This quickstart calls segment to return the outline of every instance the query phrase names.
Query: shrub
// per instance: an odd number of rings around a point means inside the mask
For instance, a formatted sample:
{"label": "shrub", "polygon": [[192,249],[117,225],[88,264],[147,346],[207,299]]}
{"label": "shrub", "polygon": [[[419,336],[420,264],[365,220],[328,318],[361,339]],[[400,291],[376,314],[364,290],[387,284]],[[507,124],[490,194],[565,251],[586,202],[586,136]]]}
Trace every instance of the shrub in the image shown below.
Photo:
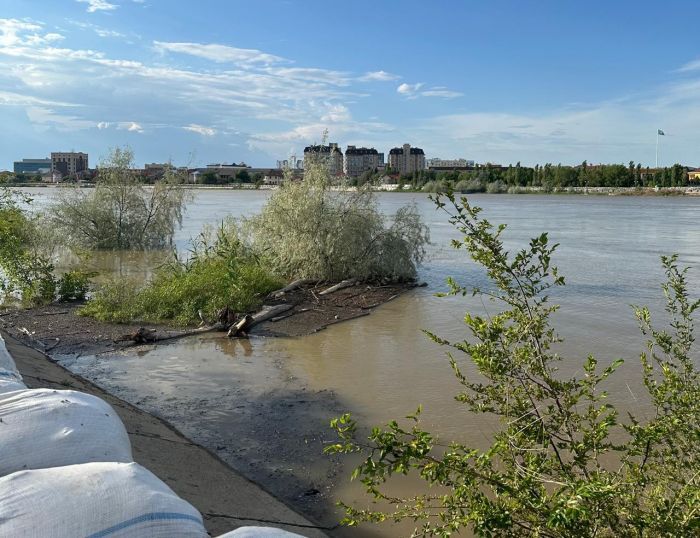
{"label": "shrub", "polygon": [[132,150],[116,148],[100,166],[95,188],[88,190],[76,188],[60,190],[58,200],[50,210],[50,215],[54,225],[72,246],[87,250],[102,249],[157,249],[170,245],[177,225],[181,222],[186,195],[179,185],[182,181],[170,167],[163,178],[148,189],[144,186],[134,171]]}
{"label": "shrub", "polygon": [[[378,502],[395,507],[390,512],[357,509],[346,505],[346,524],[408,519],[418,523],[415,536],[450,536],[467,527],[477,536],[616,537],[697,536],[700,525],[700,374],[691,351],[693,340],[693,315],[700,303],[689,299],[685,271],[677,268],[676,257],[661,257],[668,281],[664,286],[671,331],[654,327],[648,308],[634,309],[643,333],[650,338],[641,357],[643,379],[653,411],[645,420],[631,414],[623,421],[614,406],[607,402],[603,384],[623,362],[617,359],[601,369],[593,355],[587,358],[578,377],[564,378],[556,369],[562,359],[552,348],[560,342],[549,320],[558,308],[548,303],[547,290],[565,283],[551,262],[556,245],[550,247],[546,233],[531,240],[529,246],[510,256],[500,239],[505,226],[493,227],[464,197],[459,204],[450,196],[450,221],[464,236],[453,245],[466,250],[487,272],[493,285],[487,292],[467,289],[450,279],[450,295],[482,294],[506,308],[500,314],[485,316],[466,314],[468,337],[456,343],[427,332],[437,344],[450,347],[449,360],[462,389],[455,399],[471,413],[486,413],[501,419],[490,448],[481,451],[459,443],[438,443],[433,435],[421,428],[418,413],[409,417],[413,425],[406,427],[393,420],[384,428],[373,428],[368,444],[355,441],[356,423],[348,414],[331,422],[341,440],[327,449],[328,453],[365,451],[366,459],[354,472]],[[415,472],[435,490],[408,498],[389,495],[383,485],[395,475]],[[462,353],[477,370],[467,378],[460,363]],[[438,207],[447,208],[444,199],[437,198]]]}
{"label": "shrub", "polygon": [[477,179],[473,179],[469,180],[461,180],[457,182],[453,191],[467,194],[472,193],[480,193],[486,191],[486,187],[482,182]]}
{"label": "shrub", "polygon": [[87,272],[79,270],[73,270],[65,273],[58,279],[57,288],[58,300],[62,302],[84,300],[89,290],[90,284],[90,279],[97,274],[93,272]]}
{"label": "shrub", "polygon": [[246,227],[252,237],[254,247],[276,271],[288,278],[312,278],[331,281],[353,278],[364,281],[387,278],[396,281],[412,279],[416,274],[416,267],[424,259],[429,233],[415,206],[406,206],[397,211],[389,223],[378,209],[376,198],[369,188],[360,188],[353,190],[332,190],[327,168],[321,163],[312,162],[307,166],[303,182],[293,181],[289,173],[281,189],[272,194],[261,214],[248,220]]}
{"label": "shrub", "polygon": [[104,321],[125,322],[135,320],[154,322],[173,321],[179,324],[186,324],[199,321],[199,311],[209,320],[216,319],[218,311],[226,307],[238,312],[248,311],[258,306],[265,295],[281,286],[281,281],[264,266],[241,241],[235,224],[230,220],[215,231],[207,229],[192,243],[192,256],[187,260],[175,260],[159,269],[147,285],[140,288],[127,280],[118,280],[110,282],[97,291],[92,299],[82,308],[81,313]]}
{"label": "shrub", "polygon": [[23,303],[30,305],[46,303],[54,300],[56,283],[53,274],[53,265],[50,257],[43,249],[38,239],[41,235],[36,219],[31,219],[21,207],[20,202],[28,203],[32,200],[4,188],[0,192],[0,289],[7,295],[18,293]]}

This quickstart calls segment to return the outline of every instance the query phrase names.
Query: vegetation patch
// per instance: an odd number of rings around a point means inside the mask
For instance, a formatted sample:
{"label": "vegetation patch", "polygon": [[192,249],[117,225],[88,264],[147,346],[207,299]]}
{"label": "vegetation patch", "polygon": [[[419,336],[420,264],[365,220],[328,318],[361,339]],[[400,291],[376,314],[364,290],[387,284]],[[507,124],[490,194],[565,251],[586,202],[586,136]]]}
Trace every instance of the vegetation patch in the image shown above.
{"label": "vegetation patch", "polygon": [[252,237],[252,243],[257,252],[266,258],[274,269],[287,278],[307,278],[329,281],[356,279],[361,281],[386,280],[394,282],[410,280],[416,277],[416,268],[424,259],[430,233],[414,205],[401,207],[392,218],[388,219],[379,211],[375,195],[367,188],[352,190],[336,190],[332,188],[327,167],[321,162],[309,162],[305,171],[304,180],[299,182],[288,178],[282,187],[272,195],[260,215],[249,220],[246,227]]}
{"label": "vegetation patch", "polygon": [[158,269],[152,279],[144,286],[127,279],[114,280],[100,288],[81,310],[81,314],[91,316],[103,321],[126,322],[136,320],[152,322],[171,321],[182,325],[198,322],[202,318],[214,321],[221,309],[228,308],[236,312],[247,312],[260,305],[264,296],[281,286],[281,280],[269,271],[241,240],[236,225],[229,220],[216,230],[206,229],[192,244],[191,257],[183,260],[177,257],[170,263]]}

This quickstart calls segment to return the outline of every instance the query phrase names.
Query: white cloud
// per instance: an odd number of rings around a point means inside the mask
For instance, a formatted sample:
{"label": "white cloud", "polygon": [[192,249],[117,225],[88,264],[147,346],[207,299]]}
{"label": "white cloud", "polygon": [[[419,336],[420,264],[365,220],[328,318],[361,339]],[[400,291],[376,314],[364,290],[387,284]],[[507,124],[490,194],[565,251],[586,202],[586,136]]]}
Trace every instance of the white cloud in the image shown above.
{"label": "white cloud", "polygon": [[403,83],[397,87],[397,92],[409,99],[415,99],[419,97],[429,97],[454,98],[463,96],[463,93],[450,90],[442,86],[435,86],[421,91],[424,85],[423,83],[410,84],[406,83]]}
{"label": "white cloud", "polygon": [[214,136],[217,132],[215,129],[208,127],[196,124],[190,124],[183,127],[183,129],[189,131],[197,133],[203,136]]}
{"label": "white cloud", "polygon": [[358,80],[363,81],[381,81],[379,82],[397,80],[401,78],[400,76],[381,70],[377,71],[368,72],[364,75],[358,78]]}
{"label": "white cloud", "polygon": [[414,96],[419,89],[425,84],[421,83],[411,84],[403,83],[398,86],[396,91],[400,94],[405,96],[410,97]]}
{"label": "white cloud", "polygon": [[93,13],[99,11],[108,11],[115,10],[118,6],[118,5],[110,3],[105,0],[76,0],[76,2],[88,4],[86,11],[89,13]]}
{"label": "white cloud", "polygon": [[27,31],[38,31],[42,29],[41,25],[37,24],[37,23],[15,19],[0,19],[0,46],[5,47],[10,47],[16,45],[22,41],[20,34]]}
{"label": "white cloud", "polygon": [[132,132],[142,133],[144,130],[141,124],[131,121],[126,122],[119,122],[117,125],[117,129],[122,130],[126,130]]}
{"label": "white cloud", "polygon": [[700,70],[700,59],[699,59],[688,62],[676,70],[678,71],[676,72],[688,72]]}
{"label": "white cloud", "polygon": [[110,124],[111,123],[102,121],[97,123],[97,128],[100,130],[106,129],[110,127]]}
{"label": "white cloud", "polygon": [[86,22],[70,19],[66,19],[69,23],[80,28],[93,31],[100,37],[126,37],[126,35],[122,33],[115,30],[108,29],[101,26]]}
{"label": "white cloud", "polygon": [[420,92],[420,95],[426,97],[455,98],[463,96],[464,94],[460,92],[449,90],[443,87],[434,87],[427,90]]}
{"label": "white cloud", "polygon": [[162,53],[169,52],[189,55],[202,58],[219,63],[256,63],[271,64],[285,61],[283,58],[254,49],[246,49],[217,44],[208,44],[181,42],[182,43],[154,41],[153,43],[156,50]]}

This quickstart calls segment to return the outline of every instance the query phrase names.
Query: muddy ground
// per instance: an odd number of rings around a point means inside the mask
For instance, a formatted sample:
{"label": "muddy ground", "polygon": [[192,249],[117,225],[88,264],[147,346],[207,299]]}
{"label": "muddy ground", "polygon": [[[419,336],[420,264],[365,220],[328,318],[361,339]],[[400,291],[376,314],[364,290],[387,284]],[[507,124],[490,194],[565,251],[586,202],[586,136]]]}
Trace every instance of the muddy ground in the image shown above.
{"label": "muddy ground", "polygon": [[[343,469],[340,460],[322,455],[323,446],[336,439],[328,426],[329,419],[348,410],[332,391],[308,389],[302,380],[289,375],[282,359],[275,358],[266,364],[266,377],[263,385],[242,373],[240,378],[227,379],[217,393],[195,398],[175,397],[163,398],[158,387],[123,382],[115,373],[113,359],[135,357],[169,342],[136,345],[121,339],[142,326],[161,336],[181,332],[183,328],[137,324],[129,325],[106,323],[77,315],[79,305],[60,304],[27,310],[9,310],[0,312],[0,326],[13,336],[59,360],[61,364],[96,383],[109,392],[169,422],[186,436],[215,453],[233,468],[318,524],[333,528],[338,519],[338,513],[333,504],[332,486],[340,480],[347,480],[348,469]],[[410,285],[367,286],[357,285],[323,296],[318,293],[329,286],[319,285],[306,287],[286,294],[282,298],[265,300],[265,304],[287,303],[295,306],[284,319],[265,322],[253,328],[251,337],[299,336],[312,333],[332,324],[370,314],[373,309],[414,287]],[[224,333],[206,333],[185,338],[194,347],[201,346],[208,339],[227,339]],[[254,340],[239,339],[229,344],[238,346],[245,353],[247,346],[255,345]],[[125,371],[122,376],[139,375]]]}
{"label": "muddy ground", "polygon": [[[29,309],[11,309],[0,311],[0,326],[25,343],[47,353],[59,355],[92,355],[121,350],[134,346],[126,337],[142,327],[151,335],[159,337],[178,334],[189,328],[143,323],[121,324],[98,321],[78,314],[81,303],[61,303]],[[328,288],[327,283],[305,286],[274,299],[270,298],[264,301],[266,305],[291,304],[295,307],[288,312],[254,327],[250,335],[267,336],[302,336],[316,332],[332,324],[371,314],[372,310],[416,286],[415,284],[394,284],[378,286],[360,284],[345,288],[328,295],[319,295],[321,291]]]}

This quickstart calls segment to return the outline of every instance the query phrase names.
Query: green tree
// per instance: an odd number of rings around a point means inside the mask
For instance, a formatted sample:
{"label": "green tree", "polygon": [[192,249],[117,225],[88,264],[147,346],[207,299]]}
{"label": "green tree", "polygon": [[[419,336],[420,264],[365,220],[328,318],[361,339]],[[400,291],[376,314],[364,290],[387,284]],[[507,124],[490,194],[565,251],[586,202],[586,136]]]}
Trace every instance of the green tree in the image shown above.
{"label": "green tree", "polygon": [[415,278],[416,267],[424,258],[429,232],[415,206],[410,205],[399,208],[390,221],[378,209],[375,194],[368,188],[359,188],[353,191],[331,191],[331,179],[324,163],[311,162],[305,168],[303,181],[293,181],[289,170],[281,188],[272,194],[260,215],[250,219],[247,226],[253,239],[253,246],[260,255],[266,257],[273,269],[288,278],[310,278],[333,281],[352,278],[364,281],[377,279],[405,280]]}
{"label": "green tree", "polygon": [[[600,368],[595,357],[587,357],[580,376],[567,378],[558,374],[558,364],[563,360],[552,348],[560,342],[550,321],[557,308],[549,303],[547,293],[551,287],[565,284],[551,260],[556,248],[544,234],[531,240],[528,247],[510,255],[505,249],[501,238],[505,225],[495,227],[480,216],[480,209],[450,195],[436,199],[463,237],[452,244],[484,267],[493,285],[485,290],[470,290],[450,279],[450,295],[481,294],[505,307],[495,316],[465,315],[469,337],[456,343],[427,332],[437,344],[450,348],[449,361],[462,388],[455,399],[471,413],[485,413],[501,419],[490,447],[483,451],[455,442],[445,446],[419,425],[419,412],[408,418],[413,424],[405,427],[394,420],[384,428],[373,428],[367,444],[356,441],[357,424],[348,414],[331,422],[341,440],[327,449],[329,453],[366,451],[366,460],[354,471],[378,502],[394,508],[387,511],[358,509],[346,505],[346,524],[408,519],[417,522],[416,536],[449,536],[466,527],[478,536],[577,537],[622,537],[699,536],[700,524],[700,381],[691,350],[694,338],[692,317],[700,302],[689,300],[685,272],[677,268],[675,256],[661,258],[668,280],[664,286],[671,331],[655,328],[647,308],[635,309],[643,333],[650,338],[641,356],[644,384],[656,413],[646,420],[631,415],[624,421],[607,399],[602,383],[620,367],[621,359]],[[394,476],[416,472],[431,487],[426,493],[403,499],[386,493],[385,483]],[[479,373],[468,376],[463,372],[464,356]]]}
{"label": "green tree", "polygon": [[70,245],[85,249],[158,249],[171,244],[176,227],[180,224],[187,194],[181,187],[182,179],[171,167],[167,170],[163,179],[155,183],[153,187],[144,187],[134,169],[131,149],[116,148],[100,166],[95,188],[91,190],[79,189],[61,189],[57,202],[50,209],[50,217],[54,226],[60,231]]}

